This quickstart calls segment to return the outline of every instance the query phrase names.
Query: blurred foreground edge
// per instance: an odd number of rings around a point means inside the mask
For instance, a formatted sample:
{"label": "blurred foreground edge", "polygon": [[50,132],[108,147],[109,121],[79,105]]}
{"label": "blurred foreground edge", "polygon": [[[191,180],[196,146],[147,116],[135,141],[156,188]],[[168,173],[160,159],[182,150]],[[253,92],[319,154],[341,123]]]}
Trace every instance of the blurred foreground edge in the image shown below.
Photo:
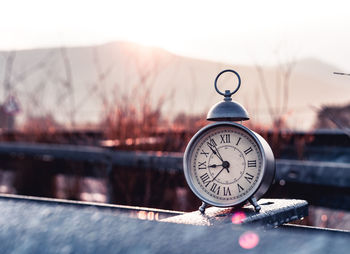
{"label": "blurred foreground edge", "polygon": [[[107,204],[57,199],[36,197],[8,194],[0,194],[0,203],[15,203],[27,206],[33,205],[45,208],[54,207],[72,207],[81,211],[88,210],[94,210],[98,212],[107,212],[116,215],[126,215],[140,219],[155,220],[160,220],[164,222],[170,222],[182,224],[203,225],[211,226],[230,223],[235,224],[259,224],[268,227],[275,227],[295,220],[302,219],[308,215],[308,204],[305,200],[271,199],[261,199],[258,203],[262,206],[262,210],[258,214],[251,205],[246,206],[237,209],[233,208],[222,208],[212,207],[208,208],[204,216],[198,211],[188,213],[152,208]],[[149,213],[154,214],[153,216],[148,216]],[[145,218],[142,214],[146,214]]]}
{"label": "blurred foreground edge", "polygon": [[[144,212],[162,212],[168,215],[168,219],[190,215],[177,212],[146,208],[109,205],[91,203],[38,198],[12,195],[0,195],[0,239],[2,243],[1,253],[166,253],[210,253],[227,252],[242,253],[249,249],[251,253],[281,253],[282,248],[284,253],[298,253],[302,251],[306,253],[346,253],[349,246],[349,233],[313,229],[308,231],[305,226],[301,230],[293,229],[299,227],[278,227],[272,230],[268,230],[248,224],[244,226],[233,225],[235,213],[229,210],[230,217],[225,216],[227,209],[209,208],[207,216],[214,216],[216,221],[212,227],[160,222],[146,218],[137,219],[126,216],[121,216],[120,210]],[[300,200],[260,200],[264,212],[251,214],[247,213],[245,220],[253,222],[261,217],[267,216],[279,220],[283,213],[286,219],[289,210],[291,216],[307,216],[307,202]],[[238,212],[249,212],[249,206]],[[220,223],[227,219],[230,218],[231,223]],[[197,216],[193,212],[191,216]]]}

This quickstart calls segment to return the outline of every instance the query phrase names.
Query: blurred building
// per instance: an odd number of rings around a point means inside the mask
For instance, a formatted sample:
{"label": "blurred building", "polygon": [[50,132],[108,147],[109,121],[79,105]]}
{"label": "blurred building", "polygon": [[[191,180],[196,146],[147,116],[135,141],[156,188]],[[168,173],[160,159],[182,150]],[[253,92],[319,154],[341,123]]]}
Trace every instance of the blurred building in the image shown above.
{"label": "blurred building", "polygon": [[315,127],[323,129],[324,128],[331,128],[329,129],[338,128],[350,128],[350,104],[348,104],[344,106],[326,106],[322,107],[322,109],[318,111],[317,115],[317,119]]}

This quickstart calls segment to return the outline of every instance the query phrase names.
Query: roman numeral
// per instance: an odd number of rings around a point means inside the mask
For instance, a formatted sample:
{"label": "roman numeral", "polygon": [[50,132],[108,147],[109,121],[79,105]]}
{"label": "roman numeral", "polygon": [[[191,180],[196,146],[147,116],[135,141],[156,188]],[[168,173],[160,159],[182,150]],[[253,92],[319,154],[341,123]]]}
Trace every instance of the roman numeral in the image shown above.
{"label": "roman numeral", "polygon": [[210,178],[208,174],[206,173],[201,176],[200,177],[203,183],[207,185],[206,186],[211,182],[209,179]]}
{"label": "roman numeral", "polygon": [[254,176],[246,172],[245,176],[244,177],[250,184],[251,182],[254,177]]}
{"label": "roman numeral", "polygon": [[210,138],[209,142],[207,142],[207,145],[212,148],[212,147],[216,147],[217,145],[215,141],[213,140],[215,139]]}
{"label": "roman numeral", "polygon": [[256,160],[248,160],[248,167],[256,167]]}
{"label": "roman numeral", "polygon": [[202,162],[198,162],[198,167],[199,171],[201,169],[206,169],[207,168],[206,163],[206,161]]}
{"label": "roman numeral", "polygon": [[201,153],[199,154],[202,154],[206,156],[206,159],[209,155],[210,154],[206,152],[202,149]]}
{"label": "roman numeral", "polygon": [[229,187],[223,187],[223,194],[224,196],[231,195],[231,193]]}
{"label": "roman numeral", "polygon": [[239,193],[244,190],[244,188],[238,184],[237,185]]}
{"label": "roman numeral", "polygon": [[244,151],[244,152],[246,155],[253,151],[251,147],[249,147],[249,148]]}
{"label": "roman numeral", "polygon": [[211,186],[210,191],[212,191],[212,192],[217,194],[218,196],[220,191],[220,186],[219,186],[215,183],[213,181],[213,185]]}
{"label": "roman numeral", "polygon": [[236,145],[237,147],[241,139],[241,137],[239,137],[238,141],[237,141]]}
{"label": "roman numeral", "polygon": [[223,134],[225,135],[220,135],[221,138],[221,142],[219,143],[230,143],[230,134]]}

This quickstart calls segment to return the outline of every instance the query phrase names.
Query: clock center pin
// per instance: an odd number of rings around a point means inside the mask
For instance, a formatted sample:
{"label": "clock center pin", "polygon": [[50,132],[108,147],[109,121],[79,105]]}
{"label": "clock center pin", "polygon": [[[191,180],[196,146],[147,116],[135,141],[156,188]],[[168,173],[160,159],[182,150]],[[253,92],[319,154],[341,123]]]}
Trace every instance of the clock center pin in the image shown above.
{"label": "clock center pin", "polygon": [[224,168],[229,168],[230,164],[228,161],[224,161],[222,165]]}

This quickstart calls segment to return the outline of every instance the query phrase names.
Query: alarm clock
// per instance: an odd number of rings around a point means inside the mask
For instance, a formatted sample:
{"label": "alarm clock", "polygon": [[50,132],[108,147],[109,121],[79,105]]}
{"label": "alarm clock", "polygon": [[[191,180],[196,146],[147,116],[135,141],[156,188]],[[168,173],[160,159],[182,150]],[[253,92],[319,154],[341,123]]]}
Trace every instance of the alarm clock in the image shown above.
{"label": "alarm clock", "polygon": [[[215,122],[204,127],[195,134],[187,145],[184,155],[183,164],[184,172],[187,183],[194,194],[203,201],[202,205],[199,209],[203,214],[207,205],[211,205],[219,207],[241,207],[249,201],[258,213],[261,209],[257,201],[264,195],[272,183],[275,172],[275,162],[273,153],[267,142],[258,134],[248,128],[237,122],[241,122],[249,119],[248,114],[242,105],[237,102],[231,100],[231,96],[239,90],[241,84],[241,80],[239,74],[233,70],[224,70],[218,74],[215,80],[214,85],[217,92],[224,96],[224,100],[214,105],[208,113],[207,119]],[[224,94],[218,89],[217,84],[218,79],[224,72],[230,72],[237,76],[238,80],[238,86],[233,92],[226,90]]]}

